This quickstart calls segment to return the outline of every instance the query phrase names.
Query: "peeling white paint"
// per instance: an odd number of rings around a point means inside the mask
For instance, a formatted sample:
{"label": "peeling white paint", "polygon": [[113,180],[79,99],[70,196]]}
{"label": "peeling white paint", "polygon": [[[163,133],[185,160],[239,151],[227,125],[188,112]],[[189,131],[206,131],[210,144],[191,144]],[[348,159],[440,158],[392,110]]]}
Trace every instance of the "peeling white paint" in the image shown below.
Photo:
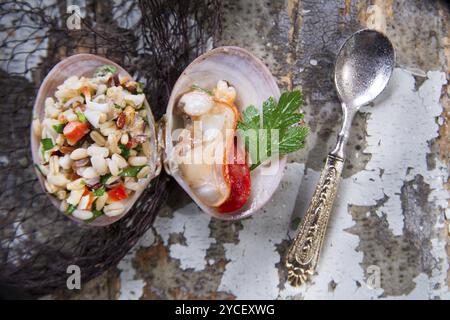
{"label": "peeling white paint", "polygon": [[408,295],[392,296],[383,299],[396,300],[423,300],[431,298],[428,293],[432,290],[430,280],[426,274],[422,273],[421,273],[412,281],[414,281],[416,285],[414,289]]}
{"label": "peeling white paint", "polygon": [[[207,249],[216,241],[209,236],[210,232],[208,227],[211,217],[201,212],[199,208],[193,203],[175,211],[173,218],[157,217],[154,226],[155,230],[161,237],[166,247],[168,245],[170,256],[180,260],[180,268],[187,269],[191,268],[197,271],[203,270],[207,263],[205,258]],[[171,233],[181,233],[186,241],[186,245],[182,244],[169,244],[169,238]]]}
{"label": "peeling white paint", "polygon": [[[428,142],[437,137],[438,127],[435,120],[442,113],[442,107],[439,103],[441,88],[445,81],[445,74],[440,72],[429,72],[427,80],[423,83],[418,92],[414,88],[414,78],[407,72],[400,69],[396,69],[390,84],[386,91],[376,102],[374,108],[365,108],[365,112],[370,112],[367,127],[368,136],[367,141],[368,146],[364,151],[373,155],[367,166],[365,171],[358,173],[355,178],[360,186],[367,186],[353,192],[353,204],[362,205],[374,205],[376,200],[386,195],[390,198],[379,211],[387,212],[389,225],[395,235],[401,235],[403,228],[403,217],[401,213],[400,190],[404,182],[413,179],[416,174],[421,174],[431,186],[443,191],[442,173],[440,168],[428,172],[426,160],[427,153],[430,152]],[[441,195],[434,195],[437,205],[444,206],[443,201],[447,196],[441,192]],[[384,169],[384,175],[379,176],[380,169]],[[367,199],[374,202],[369,204]]]}
{"label": "peeling white paint", "polygon": [[141,247],[149,247],[155,243],[155,234],[153,230],[154,229],[150,229],[140,238],[138,246]]}
{"label": "peeling white paint", "polygon": [[370,29],[374,29],[384,33],[386,33],[386,15],[385,10],[381,7],[375,4],[373,5],[369,5],[366,10],[366,27]]}
{"label": "peeling white paint", "polygon": [[121,271],[120,276],[120,291],[119,300],[134,300],[138,299],[142,296],[145,283],[142,279],[136,279],[136,271],[132,265],[132,261],[135,255],[136,251],[136,247],[131,250],[127,254],[120,262],[117,267]]}
{"label": "peeling white paint", "polygon": [[287,165],[287,169],[281,184],[271,201],[261,210],[257,212],[250,218],[243,221],[243,229],[239,232],[239,244],[225,244],[226,256],[230,261],[227,265],[218,290],[231,293],[239,299],[275,299],[278,295],[279,276],[275,264],[280,262],[280,257],[276,249],[276,245],[286,238],[289,227],[290,215],[293,210],[305,165],[294,163]]}
{"label": "peeling white paint", "polygon": [[134,300],[138,299],[142,296],[144,287],[146,283],[141,279],[136,278],[136,272],[132,264],[134,258],[139,248],[151,246],[155,241],[155,235],[153,230],[149,229],[139,240],[138,242],[127,254],[120,262],[117,267],[120,271],[120,291],[119,300]]}
{"label": "peeling white paint", "polygon": [[[414,88],[414,77],[409,73],[396,68],[388,90],[376,101],[376,107],[364,109],[370,114],[367,126],[368,135],[366,152],[372,153],[372,157],[364,171],[342,181],[322,254],[322,258],[318,270],[319,275],[313,278],[312,283],[298,289],[286,284],[286,288],[279,293],[280,298],[300,296],[307,299],[374,299],[383,294],[383,289],[373,290],[365,286],[364,271],[360,266],[363,257],[362,253],[355,250],[359,242],[359,238],[344,231],[355,224],[348,212],[348,204],[367,206],[375,205],[376,201],[388,195],[389,199],[379,211],[387,213],[389,226],[395,234],[402,234],[403,218],[399,194],[404,181],[412,178],[417,174],[422,174],[426,182],[434,189],[429,200],[437,205],[446,206],[447,193],[443,188],[444,166],[438,163],[438,168],[432,171],[427,170],[426,155],[429,150],[428,141],[436,137],[438,128],[435,120],[442,111],[439,101],[442,86],[445,82],[445,74],[437,72],[428,72],[428,78],[417,92]],[[226,245],[226,256],[232,260],[226,267],[220,288],[234,294],[239,298],[273,298],[278,290],[274,283],[276,270],[273,260],[280,261],[280,256],[276,260],[273,255],[273,248],[261,245],[257,250],[255,243],[279,243],[283,238],[284,227],[275,235],[269,234],[263,229],[273,225],[268,217],[279,209],[280,194],[276,194],[274,208],[268,207],[268,212],[255,215],[253,220],[245,221],[243,229],[240,233],[240,242],[236,245]],[[429,279],[423,274],[416,278],[417,287],[406,297],[411,298],[427,298],[433,295],[432,289],[436,283],[442,284],[441,291],[445,291],[446,264],[445,241],[437,239],[433,243],[434,257],[442,260],[441,270],[436,270],[436,275]],[[318,172],[308,169],[304,179],[309,180],[302,184],[297,205],[304,212],[309,202],[311,195],[319,176]],[[256,253],[248,259],[249,252],[255,252],[264,257],[265,265],[273,264],[269,268],[248,263],[255,259]],[[286,179],[302,179],[300,172],[285,175]],[[338,284],[333,292],[328,292],[328,284],[332,280]],[[286,229],[289,216],[288,211],[282,219]],[[380,167],[385,170],[383,176],[379,176]],[[362,286],[357,287],[357,280]],[[412,168],[407,175],[408,167]]]}
{"label": "peeling white paint", "polygon": [[[239,243],[224,243],[227,262],[218,290],[233,294],[239,299],[303,298],[308,299],[376,299],[383,295],[383,289],[372,290],[368,287],[361,266],[364,253],[355,251],[360,241],[357,236],[343,231],[355,225],[348,211],[348,205],[372,206],[386,195],[390,198],[378,211],[379,215],[386,213],[390,229],[397,235],[403,232],[403,217],[401,207],[400,190],[405,181],[413,179],[415,175],[421,174],[432,189],[428,201],[436,207],[447,208],[448,193],[444,188],[444,180],[448,174],[445,166],[437,160],[436,169],[428,170],[426,158],[429,149],[428,142],[436,137],[438,128],[436,120],[443,111],[439,101],[442,86],[445,82],[445,73],[429,72],[424,83],[415,92],[413,75],[405,70],[396,69],[388,89],[376,102],[374,108],[368,107],[362,111],[370,113],[367,122],[367,148],[363,151],[373,154],[365,170],[341,181],[339,192],[331,218],[317,274],[311,283],[299,288],[293,288],[286,283],[281,291],[277,266],[282,258],[276,249],[280,243],[294,235],[288,232],[292,213],[299,216],[303,215],[309,203],[320,173],[310,169],[305,172],[303,164],[295,163],[288,164],[282,185],[268,204],[251,218],[242,221],[243,228],[239,233]],[[210,260],[206,261],[206,251],[215,241],[210,235],[209,225],[210,217],[201,213],[193,203],[176,210],[172,218],[158,216],[153,227],[168,248],[170,256],[179,260],[182,269],[203,270]],[[445,240],[437,236],[432,240],[433,256],[441,264],[432,273],[431,277],[421,273],[414,279],[416,286],[409,294],[398,297],[384,297],[388,299],[424,299],[436,297],[449,298],[446,281],[447,258],[445,248]],[[137,297],[142,291],[143,283],[136,279],[130,264],[126,257],[119,267],[123,270],[130,269],[121,276],[122,284],[121,297]],[[186,244],[168,244],[171,233],[183,234]],[[437,234],[443,227],[444,218],[441,214],[436,225]],[[329,290],[330,280],[337,284],[334,290]],[[384,169],[384,173],[380,178],[380,169]],[[134,296],[131,291],[138,292]]]}
{"label": "peeling white paint", "polygon": [[[427,170],[426,155],[429,151],[428,142],[437,136],[438,128],[435,121],[442,111],[439,101],[442,86],[445,82],[445,74],[440,72],[428,72],[428,78],[417,92],[414,88],[414,79],[412,75],[400,69],[396,69],[388,89],[376,102],[374,108],[365,108],[364,112],[370,112],[367,127],[368,136],[367,141],[368,146],[364,151],[373,154],[365,170],[341,182],[339,194],[332,217],[319,268],[319,276],[315,277],[314,284],[301,289],[289,289],[281,295],[287,296],[301,293],[306,299],[331,298],[355,298],[364,299],[375,298],[381,294],[382,290],[373,291],[365,286],[357,287],[356,280],[364,284],[364,274],[359,265],[362,260],[362,254],[354,251],[358,244],[358,238],[342,231],[354,225],[347,211],[347,204],[366,206],[375,205],[377,200],[387,195],[390,199],[377,211],[386,213],[390,229],[396,234],[401,234],[403,229],[403,217],[401,209],[400,190],[404,182],[411,179],[417,174],[421,174],[433,190],[429,201],[437,206],[446,207],[448,195],[444,188],[445,167],[439,162],[437,169],[431,171]],[[436,239],[433,243],[433,256],[442,261],[441,270],[434,270],[432,279],[423,279],[424,274],[416,279],[417,287],[406,297],[413,298],[432,298],[434,284],[441,284],[441,290],[445,292],[446,264],[445,241]],[[328,283],[332,278],[338,285],[332,294],[327,291]],[[380,169],[384,169],[384,174],[380,177]],[[437,231],[441,227],[438,222]]]}

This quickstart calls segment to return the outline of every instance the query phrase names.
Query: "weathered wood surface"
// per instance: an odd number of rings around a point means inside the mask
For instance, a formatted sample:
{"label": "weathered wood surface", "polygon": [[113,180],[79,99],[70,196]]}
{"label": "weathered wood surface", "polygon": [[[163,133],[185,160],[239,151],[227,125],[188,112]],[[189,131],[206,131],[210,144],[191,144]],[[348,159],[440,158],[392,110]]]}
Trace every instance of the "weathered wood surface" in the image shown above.
{"label": "weathered wood surface", "polygon": [[[449,188],[448,177],[450,90],[448,83],[450,67],[450,8],[442,1],[304,1],[298,0],[272,1],[224,0],[224,30],[219,45],[237,45],[247,48],[263,59],[277,78],[282,88],[302,88],[306,98],[306,120],[312,130],[306,148],[291,157],[282,184],[270,203],[252,218],[236,223],[219,222],[204,214],[174,185],[171,199],[161,211],[153,227],[141,241],[115,269],[85,285],[79,293],[60,292],[56,297],[142,299],[250,298],[333,299],[417,298],[449,299],[448,280],[448,224],[445,220],[445,213],[449,214]],[[305,211],[327,154],[334,143],[341,115],[332,80],[332,70],[335,53],[346,35],[363,27],[377,28],[387,33],[396,48],[397,66],[388,89],[372,106],[367,107],[356,117],[348,146],[349,155],[339,193],[331,219],[317,275],[312,282],[298,289],[288,286],[282,261],[295,228]],[[379,269],[381,276],[380,288],[373,288],[373,276]]]}

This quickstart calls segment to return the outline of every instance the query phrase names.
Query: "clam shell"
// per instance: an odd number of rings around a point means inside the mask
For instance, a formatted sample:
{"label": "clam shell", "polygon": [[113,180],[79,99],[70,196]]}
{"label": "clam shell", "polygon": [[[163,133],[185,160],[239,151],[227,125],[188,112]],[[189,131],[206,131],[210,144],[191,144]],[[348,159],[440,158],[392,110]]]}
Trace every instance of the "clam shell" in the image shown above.
{"label": "clam shell", "polygon": [[176,180],[203,211],[218,219],[227,220],[238,220],[249,216],[266,204],[277,188],[281,180],[286,162],[286,157],[282,157],[269,169],[261,166],[251,172],[252,189],[250,197],[244,207],[234,213],[226,214],[219,213],[213,208],[202,203],[179,174],[171,168],[167,161],[167,157],[174,146],[171,136],[172,131],[179,128],[182,122],[178,115],[174,113],[176,104],[181,95],[190,90],[193,84],[206,88],[214,88],[219,80],[225,80],[235,87],[237,94],[236,105],[241,113],[248,105],[253,105],[261,111],[263,101],[272,96],[278,100],[280,91],[274,78],[268,69],[259,59],[249,52],[241,48],[228,46],[214,49],[200,56],[189,65],[180,76],[175,85],[170,97],[166,113],[165,142],[165,168]]}
{"label": "clam shell", "polygon": [[[76,54],[65,59],[55,65],[45,78],[39,90],[33,109],[33,118],[39,118],[41,122],[44,118],[44,102],[47,97],[53,97],[57,87],[61,84],[69,77],[74,75],[80,77],[82,76],[91,77],[96,68],[105,64],[115,66],[118,70],[118,74],[132,78],[124,69],[115,63],[103,57],[90,54]],[[145,101],[146,108],[148,109],[148,121],[150,128],[151,135],[149,139],[151,145],[155,150],[153,157],[149,162],[155,169],[148,179],[148,183],[159,173],[160,165],[160,156],[156,151],[156,137],[155,122],[147,101]],[[109,217],[104,215],[91,222],[88,226],[106,226],[122,218],[130,209],[139,197],[142,191],[134,193],[132,197],[126,200],[124,213],[114,217]],[[31,150],[34,163],[39,163],[38,150],[40,142],[31,129]],[[59,209],[61,201],[46,192],[44,185],[44,179],[40,173],[36,173],[43,189],[49,197],[52,203]],[[70,215],[69,218],[78,222],[83,221]]]}

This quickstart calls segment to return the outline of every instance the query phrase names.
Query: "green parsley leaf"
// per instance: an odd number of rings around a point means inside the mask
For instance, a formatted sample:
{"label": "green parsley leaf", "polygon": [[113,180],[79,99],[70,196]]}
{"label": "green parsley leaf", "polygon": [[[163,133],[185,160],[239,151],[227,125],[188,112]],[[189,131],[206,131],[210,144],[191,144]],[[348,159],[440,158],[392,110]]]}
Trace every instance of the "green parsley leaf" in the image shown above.
{"label": "green parsley leaf", "polygon": [[136,85],[136,93],[141,94],[143,93],[144,84],[140,82],[137,82]]}
{"label": "green parsley leaf", "polygon": [[144,166],[132,166],[124,169],[119,173],[119,176],[124,177],[136,177],[139,172]]}
{"label": "green parsley leaf", "polygon": [[94,77],[99,77],[104,76],[108,73],[110,73],[114,74],[117,72],[117,68],[115,66],[109,65],[104,65],[99,67],[98,67],[94,73]]}
{"label": "green parsley leaf", "polygon": [[41,139],[41,141],[43,148],[44,151],[47,151],[53,148],[54,146],[53,142],[52,142],[51,138],[43,138],[45,139]]}
{"label": "green parsley leaf", "polygon": [[299,107],[303,104],[302,92],[297,91],[284,92],[277,103],[272,96],[262,103],[262,116],[254,106],[248,106],[244,111],[242,115],[244,121],[239,121],[237,126],[239,135],[243,138],[252,164],[249,169],[253,170],[263,162],[276,154],[283,155],[294,152],[304,147],[304,143],[309,131],[308,127],[300,125],[300,122],[303,118],[303,114],[298,112]]}
{"label": "green parsley leaf", "polygon": [[101,187],[94,190],[93,191],[93,195],[99,197],[103,195],[106,191],[104,186]]}
{"label": "green parsley leaf", "polygon": [[85,115],[80,111],[77,111],[75,112],[80,122],[84,122],[83,123],[87,121],[87,119]]}
{"label": "green parsley leaf", "polygon": [[107,181],[112,175],[108,173],[109,174],[107,174],[100,176],[100,183],[105,184],[106,184]]}
{"label": "green parsley leaf", "polygon": [[192,90],[196,90],[201,91],[208,94],[208,95],[213,96],[213,95],[212,91],[209,90],[201,87],[195,84],[191,86]]}
{"label": "green parsley leaf", "polygon": [[286,154],[294,152],[300,149],[304,148],[304,142],[309,132],[309,127],[304,127],[295,126],[287,129],[279,141],[280,141],[279,146],[279,150],[280,154]]}
{"label": "green parsley leaf", "polygon": [[98,210],[94,209],[93,211],[92,209],[93,217],[84,221],[86,224],[90,224],[92,222],[96,219],[104,214],[103,210]]}
{"label": "green parsley leaf", "polygon": [[119,148],[121,149],[121,154],[126,160],[129,156],[130,150],[126,147],[127,146],[123,144],[119,144]]}
{"label": "green parsley leaf", "polygon": [[66,213],[69,215],[71,215],[76,209],[78,207],[71,204],[69,204],[67,210],[66,208]]}
{"label": "green parsley leaf", "polygon": [[62,134],[63,132],[63,130],[65,126],[64,124],[56,124],[58,125],[54,125],[52,126],[57,133]]}
{"label": "green parsley leaf", "polygon": [[138,151],[138,153],[142,151],[142,145],[138,144],[135,148],[133,148],[137,153]]}

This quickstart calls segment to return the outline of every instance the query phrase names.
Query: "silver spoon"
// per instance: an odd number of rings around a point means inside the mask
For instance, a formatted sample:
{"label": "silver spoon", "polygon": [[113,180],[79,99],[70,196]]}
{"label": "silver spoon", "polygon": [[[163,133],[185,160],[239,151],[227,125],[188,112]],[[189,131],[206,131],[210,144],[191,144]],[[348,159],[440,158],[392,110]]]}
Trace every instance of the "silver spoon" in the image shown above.
{"label": "silver spoon", "polygon": [[335,65],[334,80],[338,95],[341,102],[343,114],[343,124],[337,139],[336,147],[329,154],[324,168],[310,204],[305,216],[298,228],[298,232],[288,252],[286,260],[286,266],[288,270],[288,280],[294,286],[298,286],[307,281],[316,269],[330,214],[336,194],[345,159],[344,146],[348,138],[353,118],[359,108],[375,99],[385,88],[391,76],[395,62],[395,55],[393,47],[389,39],[384,35],[374,30],[363,29],[355,33],[348,38],[339,51]]}

